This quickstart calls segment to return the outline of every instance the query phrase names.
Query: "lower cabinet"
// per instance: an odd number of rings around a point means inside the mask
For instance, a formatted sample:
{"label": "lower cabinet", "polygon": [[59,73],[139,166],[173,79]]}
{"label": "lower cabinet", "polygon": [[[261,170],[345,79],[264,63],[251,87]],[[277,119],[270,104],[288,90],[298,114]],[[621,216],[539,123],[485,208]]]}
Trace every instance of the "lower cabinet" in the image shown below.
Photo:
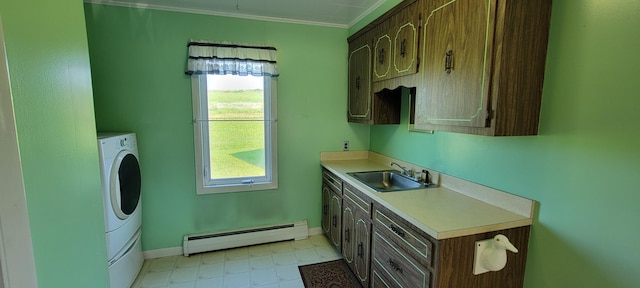
{"label": "lower cabinet", "polygon": [[322,194],[322,219],[321,219],[323,231],[330,241],[339,252],[341,248],[342,236],[342,200],[341,193],[342,181],[341,181],[331,173],[325,170],[323,171]]}
{"label": "lower cabinet", "polygon": [[[526,226],[458,237],[436,240],[385,207],[376,203],[373,212],[372,277],[372,287],[428,287],[432,288],[441,287],[453,288],[462,287],[497,288],[522,287],[524,283],[524,271],[526,260],[530,226]],[[496,234],[504,234],[514,246],[518,248],[518,253],[507,253],[507,264],[503,270],[477,275],[473,275],[473,267],[475,247],[475,241],[493,238]]]}
{"label": "lower cabinet", "polygon": [[375,205],[373,215],[374,227],[373,231],[372,260],[372,273],[375,274],[381,287],[400,287],[425,288],[432,287],[432,277],[434,273],[433,258],[434,248],[436,241],[426,235],[413,230],[400,220],[396,215],[382,207]]}
{"label": "lower cabinet", "polygon": [[388,280],[382,282],[392,285],[389,287],[405,287],[426,288],[430,287],[431,272],[426,266],[422,265],[415,259],[409,256],[403,248],[390,240],[380,231],[375,228],[373,236],[373,264],[372,268],[377,277]]}
{"label": "lower cabinet", "polygon": [[370,277],[370,261],[371,227],[372,227],[370,214],[371,208],[371,201],[361,192],[350,185],[345,183],[343,190],[343,215],[342,219],[343,223],[343,237],[342,250],[343,258],[361,283],[363,287],[369,287]]}
{"label": "lower cabinet", "polygon": [[[322,228],[332,244],[341,252],[345,261],[364,287],[403,287],[408,288],[465,287],[494,288],[523,286],[530,226],[520,227],[439,240],[435,239],[386,207],[374,201],[365,194],[324,169],[322,189]],[[499,271],[475,275],[472,270],[474,257],[475,241],[489,239],[498,234],[503,234],[519,249],[518,253],[507,253],[508,263],[505,268]]]}

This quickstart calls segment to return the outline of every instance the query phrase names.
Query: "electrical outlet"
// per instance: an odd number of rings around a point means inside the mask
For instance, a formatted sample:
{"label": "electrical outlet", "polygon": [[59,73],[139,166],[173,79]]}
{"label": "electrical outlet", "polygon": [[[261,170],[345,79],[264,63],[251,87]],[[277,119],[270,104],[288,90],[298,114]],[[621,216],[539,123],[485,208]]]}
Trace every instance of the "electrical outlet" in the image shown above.
{"label": "electrical outlet", "polygon": [[343,151],[349,151],[349,141],[344,141],[343,144]]}

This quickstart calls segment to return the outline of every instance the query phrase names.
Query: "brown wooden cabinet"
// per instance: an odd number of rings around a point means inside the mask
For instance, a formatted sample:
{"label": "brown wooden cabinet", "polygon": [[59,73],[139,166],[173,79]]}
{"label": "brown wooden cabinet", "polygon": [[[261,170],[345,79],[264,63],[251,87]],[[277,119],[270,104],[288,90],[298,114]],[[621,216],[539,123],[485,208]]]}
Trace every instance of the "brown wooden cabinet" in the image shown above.
{"label": "brown wooden cabinet", "polygon": [[432,276],[436,270],[433,260],[436,240],[421,232],[413,229],[396,214],[379,205],[375,205],[373,217],[374,227],[372,250],[372,272],[380,281],[391,285],[386,287],[406,287],[427,288],[432,286]]}
{"label": "brown wooden cabinet", "polygon": [[[375,25],[372,29],[374,46],[373,55],[373,70],[372,81],[377,82],[416,73],[419,64],[418,53],[420,18],[420,13],[417,0],[401,2],[401,6],[393,10],[391,15],[387,15],[385,20]],[[375,86],[393,90],[398,87],[393,83],[383,83]],[[379,92],[379,87],[373,90]]]}
{"label": "brown wooden cabinet", "polygon": [[329,171],[323,170],[322,193],[322,215],[321,224],[323,231],[333,245],[341,252],[342,222],[342,181]]}
{"label": "brown wooden cabinet", "polygon": [[422,35],[423,52],[420,77],[416,98],[415,125],[417,129],[446,131],[500,136],[537,134],[551,9],[551,0],[520,1],[514,0],[499,1],[493,0],[461,0],[453,1],[440,0],[436,1],[423,1],[425,18]]}
{"label": "brown wooden cabinet", "polygon": [[347,115],[349,122],[364,123],[369,123],[376,118],[372,116],[372,111],[371,76],[371,55],[372,51],[370,38],[366,35],[349,42],[348,75],[348,107]]}
{"label": "brown wooden cabinet", "polygon": [[[436,240],[425,232],[394,212],[389,208],[374,201],[366,194],[327,170],[323,168],[322,195],[323,205],[322,228],[332,244],[343,254],[343,258],[364,287],[422,287],[426,288],[489,287],[494,288],[523,287],[530,226],[526,226],[446,239]],[[492,238],[498,234],[504,234],[517,249],[519,253],[507,253],[507,264],[503,270],[477,275],[473,274],[475,242]]]}
{"label": "brown wooden cabinet", "polygon": [[393,62],[394,54],[392,47],[393,47],[390,28],[390,19],[375,26],[372,30],[371,34],[373,34],[373,70],[372,81],[374,82],[387,79],[392,77],[391,63]]}
{"label": "brown wooden cabinet", "polygon": [[[418,53],[420,18],[420,10],[417,0],[405,0],[370,24],[353,35],[348,39],[349,45],[349,66],[348,117],[348,122],[371,124],[400,124],[401,94],[396,88],[409,85],[415,82],[411,79],[403,79],[403,76],[416,74],[419,64]],[[368,76],[362,75],[368,72]]]}
{"label": "brown wooden cabinet", "polygon": [[[372,267],[372,285],[382,287],[489,287],[493,288],[508,287],[522,287],[524,280],[524,271],[526,260],[530,226],[521,227],[471,235],[439,240],[434,239],[404,219],[383,206],[374,204],[373,221]],[[504,234],[518,249],[519,253],[507,253],[508,263],[503,270],[476,275],[473,274],[473,266],[475,246],[476,241],[493,238],[496,234]]]}
{"label": "brown wooden cabinet", "polygon": [[[393,49],[392,77],[397,77],[414,74],[418,71],[419,60],[418,56],[419,40],[419,35],[421,16],[418,6],[418,2],[415,2],[405,7],[390,18],[391,26]],[[392,89],[397,87],[388,87]]]}
{"label": "brown wooden cabinet", "polygon": [[345,183],[343,189],[343,240],[342,251],[343,257],[358,279],[361,283],[363,287],[368,287],[370,280],[370,259],[371,227],[371,209],[372,201],[361,192],[349,184]]}
{"label": "brown wooden cabinet", "polygon": [[415,117],[414,129],[444,131],[495,136],[536,135],[538,128],[550,20],[551,0],[533,0],[529,1],[509,0],[502,1],[492,0],[404,0],[349,38],[349,96],[348,121],[369,124],[399,124],[401,99],[398,87],[416,88],[416,101],[412,113]]}

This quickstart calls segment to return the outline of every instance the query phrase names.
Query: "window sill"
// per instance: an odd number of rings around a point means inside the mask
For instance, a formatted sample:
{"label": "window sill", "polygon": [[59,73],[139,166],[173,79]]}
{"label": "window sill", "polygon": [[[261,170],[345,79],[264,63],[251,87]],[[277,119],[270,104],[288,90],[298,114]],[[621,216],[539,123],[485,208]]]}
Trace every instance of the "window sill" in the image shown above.
{"label": "window sill", "polygon": [[206,186],[197,187],[197,195],[216,194],[227,193],[240,192],[244,192],[264,190],[270,190],[277,189],[278,187],[277,183],[261,183],[257,184],[248,184],[228,185],[210,186]]}

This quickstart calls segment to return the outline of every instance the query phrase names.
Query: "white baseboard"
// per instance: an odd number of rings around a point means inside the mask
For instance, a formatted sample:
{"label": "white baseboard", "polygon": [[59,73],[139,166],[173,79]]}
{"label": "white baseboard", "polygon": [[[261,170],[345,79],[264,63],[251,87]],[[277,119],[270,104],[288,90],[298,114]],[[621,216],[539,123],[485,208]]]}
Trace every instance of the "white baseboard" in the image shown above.
{"label": "white baseboard", "polygon": [[308,232],[309,230],[308,235],[318,235],[323,234],[323,231],[321,227],[313,227],[315,228],[310,228],[309,227]]}
{"label": "white baseboard", "polygon": [[[183,255],[183,246],[176,246],[178,247],[160,248],[162,249],[147,250],[143,251],[144,259],[152,259],[172,256]],[[310,236],[315,235],[319,235],[323,233],[323,231],[321,227],[308,228],[308,235]]]}
{"label": "white baseboard", "polygon": [[145,259],[150,259],[166,257],[173,256],[181,255],[183,254],[183,250],[182,246],[179,246],[175,247],[164,248],[160,249],[148,250],[143,251],[144,260]]}

